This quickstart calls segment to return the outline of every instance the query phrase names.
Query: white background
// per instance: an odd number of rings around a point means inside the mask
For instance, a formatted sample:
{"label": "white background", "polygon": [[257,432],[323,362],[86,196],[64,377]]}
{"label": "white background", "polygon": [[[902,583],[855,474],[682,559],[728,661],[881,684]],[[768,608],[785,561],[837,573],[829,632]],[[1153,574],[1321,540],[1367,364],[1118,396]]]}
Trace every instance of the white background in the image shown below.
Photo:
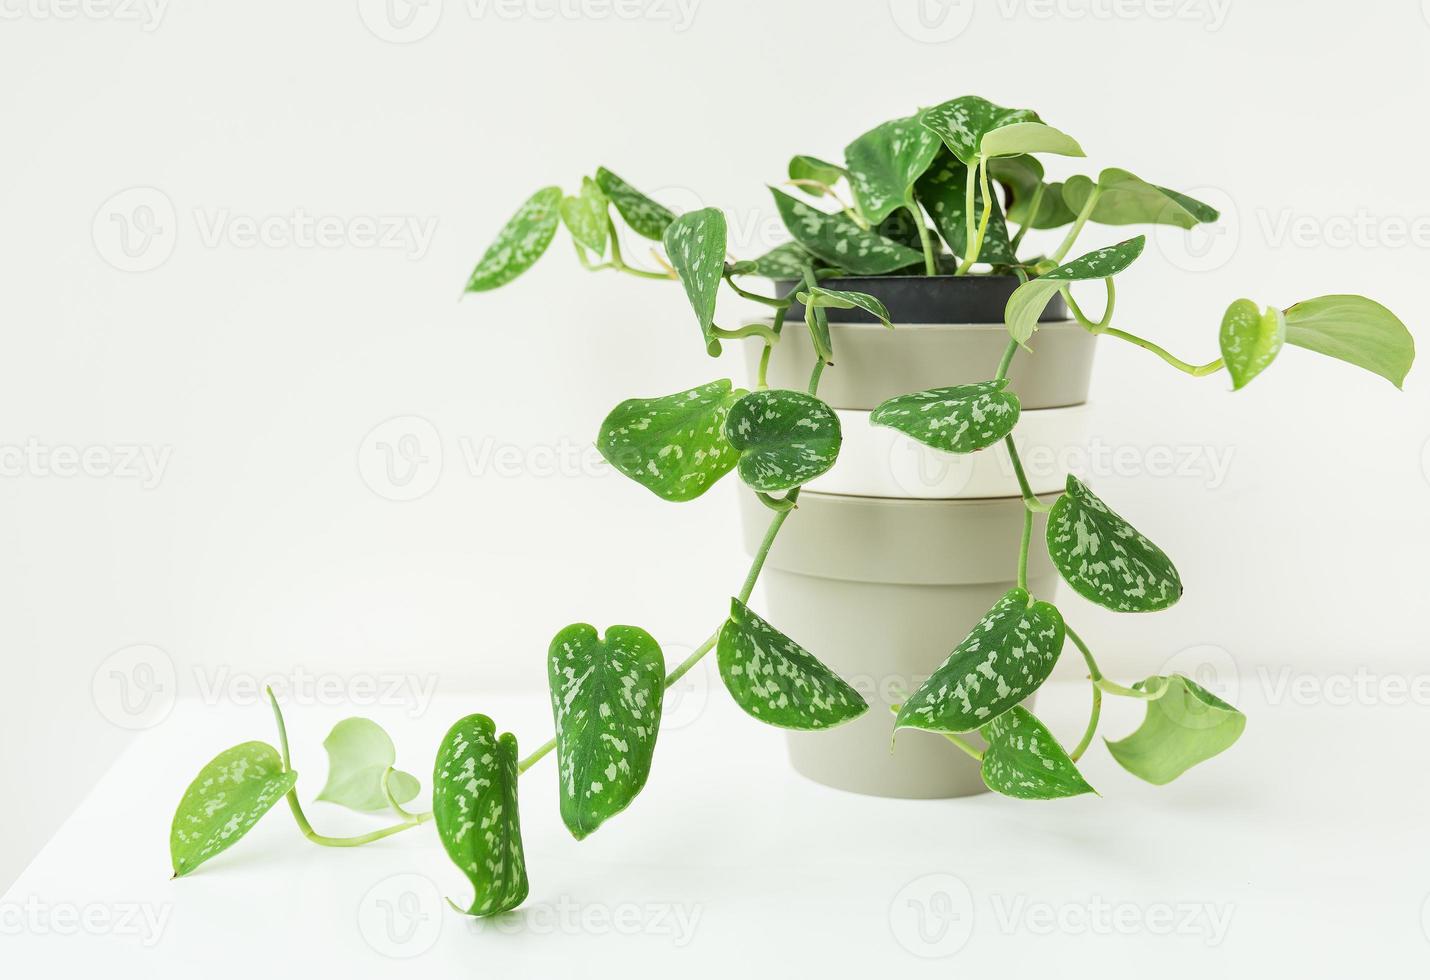
{"label": "white background", "polygon": [[[514,6],[430,0],[396,36],[379,2],[66,6],[63,0],[3,0],[0,45],[6,176],[0,186],[3,352],[0,445],[92,452],[94,475],[60,476],[28,462],[0,478],[3,615],[0,753],[13,792],[0,841],[0,885],[13,877],[126,742],[117,676],[156,696],[142,721],[160,724],[174,691],[247,704],[267,674],[324,704],[355,704],[379,718],[421,708],[421,696],[382,697],[388,682],[460,690],[541,690],[548,639],[567,622],[640,623],[669,645],[694,644],[712,629],[742,572],[731,480],[696,503],[673,506],[595,465],[587,448],[604,413],[626,396],[662,394],[744,370],[736,354],[710,364],[678,287],[580,271],[566,243],[505,291],[458,301],[464,277],[509,212],[537,186],[567,187],[602,163],[675,206],[718,205],[730,214],[734,251],[748,257],[781,240],[766,189],[796,151],[829,156],[874,123],[968,92],[1033,109],[1080,140],[1091,159],[1054,163],[1056,175],[1118,165],[1222,207],[1224,230],[1194,242],[1159,234],[1121,286],[1118,322],[1196,360],[1212,359],[1221,310],[1239,295],[1277,306],[1327,292],[1367,292],[1420,332],[1430,208],[1423,181],[1430,25],[1419,3],[1008,1],[916,4],[711,0],[630,6],[536,0]],[[1131,682],[1195,646],[1263,680],[1291,672],[1417,676],[1423,667],[1430,414],[1423,366],[1400,394],[1383,380],[1293,348],[1248,390],[1231,396],[1225,376],[1193,381],[1136,349],[1102,346],[1094,381],[1097,440],[1132,451],[1093,474],[1097,489],[1175,557],[1189,590],[1166,614],[1119,618],[1064,599],[1112,674]],[[416,476],[420,500],[392,501],[379,446],[407,433],[432,462]],[[1226,473],[1160,474],[1152,447],[1231,460]],[[167,461],[160,477],[98,474],[132,446]],[[337,217],[349,230],[332,243],[293,239],[296,215]],[[367,247],[365,222],[431,229],[392,248]],[[126,258],[117,238],[125,221],[151,245]],[[1112,243],[1122,230],[1092,228],[1083,245]],[[280,234],[256,245],[244,237],[253,222]],[[267,716],[255,706],[253,737],[267,737]],[[192,773],[173,773],[175,799]]]}

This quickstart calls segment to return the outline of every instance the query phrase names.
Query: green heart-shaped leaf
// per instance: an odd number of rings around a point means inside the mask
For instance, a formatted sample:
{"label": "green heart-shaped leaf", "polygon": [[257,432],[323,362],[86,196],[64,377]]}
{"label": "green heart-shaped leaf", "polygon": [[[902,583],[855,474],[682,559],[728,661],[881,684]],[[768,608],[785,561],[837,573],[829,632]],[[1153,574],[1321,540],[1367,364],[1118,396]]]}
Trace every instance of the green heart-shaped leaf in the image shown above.
{"label": "green heart-shaped leaf", "polygon": [[1233,302],[1226,311],[1221,325],[1219,337],[1221,353],[1234,384],[1234,390],[1239,390],[1271,364],[1283,346],[1286,333],[1285,317],[1280,310],[1269,307],[1263,312],[1250,300],[1240,299]]}
{"label": "green heart-shaped leaf", "polygon": [[1155,785],[1166,784],[1197,764],[1215,756],[1235,743],[1245,729],[1245,715],[1181,674],[1148,678],[1134,686],[1151,694],[1143,723],[1133,734],[1123,739],[1105,742],[1114,759],[1131,773]]}
{"label": "green heart-shaped leaf", "polygon": [[628,226],[639,235],[657,242],[663,241],[664,232],[675,216],[671,211],[643,194],[610,170],[602,167],[597,170],[596,181],[600,189],[615,206]]}
{"label": "green heart-shaped leaf", "polygon": [[1069,797],[1096,792],[1085,780],[1068,754],[1039,720],[1022,706],[1016,706],[979,730],[988,744],[983,755],[981,773],[985,783],[992,790],[1014,798],[1043,800]]}
{"label": "green heart-shaped leaf", "polygon": [[809,289],[800,291],[795,298],[806,307],[848,309],[860,309],[876,317],[887,327],[893,327],[888,310],[880,300],[870,294],[853,291],[834,290],[816,286]]}
{"label": "green heart-shaped leaf", "polygon": [[[1101,192],[1089,218],[1094,222],[1107,225],[1159,224],[1190,228],[1200,223],[1214,222],[1220,216],[1215,209],[1188,196],[1149,183],[1120,168],[1107,168],[1100,173],[1096,186]],[[1080,175],[1068,179],[1063,185],[1063,196],[1066,204],[1073,212],[1080,212],[1093,192],[1094,184],[1090,178]]]}
{"label": "green heart-shaped leaf", "polygon": [[1044,183],[1044,168],[1034,156],[1020,155],[989,160],[990,176],[1004,185],[1010,201],[1006,219],[1028,225],[1031,206],[1040,186],[1043,190],[1031,228],[1048,229],[1070,224],[1076,217],[1063,200],[1062,182]]}
{"label": "green heart-shaped leaf", "polygon": [[1164,552],[1108,507],[1076,477],[1068,475],[1065,494],[1055,502],[1049,515],[1046,540],[1050,557],[1065,580],[1082,596],[1115,612],[1144,612],[1162,610],[1176,603],[1184,591],[1178,572]]}
{"label": "green heart-shaped leaf", "polygon": [[1382,305],[1360,295],[1327,295],[1298,303],[1286,310],[1286,342],[1355,365],[1387,379],[1401,389],[1415,358],[1414,338],[1400,319]]}
{"label": "green heart-shaped leaf", "polygon": [[508,283],[530,268],[547,249],[554,236],[560,220],[558,210],[562,195],[560,188],[553,186],[540,189],[524,203],[507,223],[487,250],[473,271],[466,286],[466,292],[488,291]]}
{"label": "green heart-shaped leaf", "polygon": [[727,234],[726,220],[722,212],[714,208],[706,208],[682,215],[671,222],[665,230],[664,244],[670,263],[679,276],[698,321],[709,353],[713,356],[720,354],[721,346],[713,331],[713,321],[719,285],[724,271]]}
{"label": "green heart-shaped leaf", "polygon": [[187,875],[208,860],[239,841],[296,783],[297,773],[285,769],[277,750],[263,742],[253,741],[240,744],[222,752],[206,765],[186,790],[175,812],[171,826],[170,847],[174,877]]}
{"label": "green heart-shaped leaf", "polygon": [[560,206],[560,216],[575,240],[599,257],[604,254],[609,231],[608,222],[608,201],[596,183],[588,177],[582,179],[580,195],[563,197]]}
{"label": "green heart-shaped leaf", "polygon": [[725,424],[726,438],[741,453],[738,465],[741,479],[755,490],[767,493],[789,490],[819,476],[831,468],[836,460],[842,439],[840,423],[836,414],[820,399],[798,391],[779,389],[753,391],[730,408]]}
{"label": "green heart-shaped leaf", "polygon": [[649,774],[660,722],[665,686],[664,658],[658,643],[644,630],[628,626],[612,626],[603,640],[592,625],[573,623],[555,636],[548,651],[548,676],[556,731],[562,819],[574,837],[581,840],[629,805],[644,786]]}
{"label": "green heart-shaped leaf", "polygon": [[[967,252],[967,183],[973,172],[950,154],[943,154],[918,182],[917,191],[919,199],[931,217],[938,232],[954,255],[964,257]],[[1003,213],[995,197],[986,232],[979,254],[979,260],[994,264],[1012,264],[1016,262]],[[981,220],[983,209],[982,189],[975,183],[975,219]]]}
{"label": "green heart-shaped leaf", "polygon": [[879,275],[922,262],[921,253],[862,228],[850,218],[842,214],[825,213],[775,188],[770,188],[784,224],[796,241],[808,251],[831,265],[858,275]]}
{"label": "green heart-shaped leaf", "polygon": [[813,156],[805,155],[797,155],[790,160],[787,171],[788,177],[793,181],[810,181],[823,186],[817,187],[806,184],[799,184],[801,190],[814,196],[823,196],[826,192],[824,188],[831,187],[842,177],[847,176],[844,168]]}
{"label": "green heart-shaped leaf", "polygon": [[1141,255],[1145,246],[1145,236],[1138,236],[1116,245],[1094,250],[1021,285],[1014,291],[1005,308],[1005,322],[1011,337],[1024,344],[1036,330],[1039,319],[1054,296],[1070,282],[1111,277],[1124,270]]}
{"label": "green heart-shaped leaf", "polygon": [[741,389],[733,390],[730,380],[720,380],[672,395],[649,399],[629,399],[616,406],[602,424],[596,447],[615,468],[665,500],[683,502],[699,497],[737,464],[738,454],[725,438],[723,427],[729,408],[747,393]]}
{"label": "green heart-shaped leaf", "polygon": [[925,683],[898,709],[896,728],[911,728],[944,733],[961,733],[982,727],[1028,697],[1047,679],[1062,650],[1066,629],[1060,612],[1048,602],[1032,602],[1027,590],[1015,587],[1000,599]]}
{"label": "green heart-shaped leaf", "polygon": [[916,115],[886,122],[863,134],[845,148],[847,171],[856,206],[868,222],[878,223],[896,209],[913,206],[915,181],[929,168],[940,148],[940,139],[922,124]]}
{"label": "green heart-shaped leaf", "polygon": [[964,96],[941,104],[925,111],[920,117],[923,124],[938,136],[955,156],[967,166],[974,167],[984,155],[983,144],[985,137],[996,129],[1017,123],[1038,122],[1037,114],[1031,110],[1003,108],[976,96]]}
{"label": "green heart-shaped leaf", "polygon": [[869,707],[858,692],[802,647],[781,633],[735,597],[732,601],[730,617],[719,633],[717,656],[721,678],[739,706],[754,718],[774,726],[802,730],[828,729],[860,715]]}
{"label": "green heart-shaped leaf", "polygon": [[414,776],[391,768],[397,759],[393,741],[378,724],[366,718],[354,717],[338,722],[323,743],[329,759],[328,779],[317,799],[339,804],[360,812],[370,812],[388,809],[387,792],[391,792],[394,801],[399,804],[412,800],[419,793],[420,783]]}
{"label": "green heart-shaped leaf", "polygon": [[526,898],[529,888],[521,834],[517,790],[518,774],[516,738],[508,732],[497,737],[495,724],[488,716],[473,714],[460,719],[447,731],[436,756],[433,778],[433,820],[447,854],[472,883],[475,893],[467,914],[486,917],[515,908]]}
{"label": "green heart-shaped leaf", "polygon": [[1006,390],[1008,379],[934,389],[897,396],[882,403],[871,414],[871,424],[894,428],[924,444],[946,452],[969,453],[986,448],[1008,435],[1016,425],[1020,414],[1020,402],[1016,395]]}

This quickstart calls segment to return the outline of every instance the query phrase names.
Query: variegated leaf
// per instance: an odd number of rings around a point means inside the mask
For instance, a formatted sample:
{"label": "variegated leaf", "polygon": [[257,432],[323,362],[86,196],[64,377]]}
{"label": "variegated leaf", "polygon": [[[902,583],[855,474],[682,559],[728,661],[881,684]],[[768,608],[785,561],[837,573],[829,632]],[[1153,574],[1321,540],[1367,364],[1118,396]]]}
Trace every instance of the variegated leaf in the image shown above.
{"label": "variegated leaf", "polygon": [[755,490],[768,493],[792,489],[826,472],[836,461],[842,438],[840,423],[836,414],[820,399],[798,391],[779,389],[753,391],[730,408],[725,425],[726,437],[740,454],[738,466],[741,479]]}
{"label": "variegated leaf", "polygon": [[1178,572],[1164,552],[1108,507],[1077,478],[1069,474],[1065,493],[1051,508],[1047,530],[1047,544],[1050,557],[1062,576],[1080,595],[1104,607],[1121,612],[1144,612],[1162,610],[1176,603],[1184,591]]}
{"label": "variegated leaf", "polygon": [[899,709],[895,727],[956,734],[980,728],[1029,697],[1048,677],[1061,652],[1066,630],[1060,611],[1047,602],[1033,602],[1026,589],[1014,588],[998,601],[936,671]]}
{"label": "variegated leaf", "polygon": [[796,242],[785,242],[756,259],[738,263],[733,268],[734,274],[751,274],[774,280],[801,280],[807,266],[819,274],[827,274],[826,263],[806,250]]}
{"label": "variegated leaf", "polygon": [[634,626],[610,626],[604,640],[590,624],[574,624],[563,629],[551,642],[548,657],[548,676],[556,731],[562,819],[574,837],[580,840],[627,807],[643,788],[649,775],[660,722],[665,686],[665,663],[660,647],[648,633]]}
{"label": "variegated leaf", "polygon": [[235,746],[221,753],[206,765],[186,790],[175,812],[171,827],[170,848],[174,877],[188,875],[203,863],[239,841],[296,783],[297,773],[285,769],[277,750],[264,742],[252,741]]}
{"label": "variegated leaf", "polygon": [[1096,792],[1085,780],[1068,754],[1040,721],[1023,706],[1017,706],[981,728],[980,732],[988,744],[983,755],[981,773],[985,783],[992,790],[1014,798],[1043,800],[1069,797]]}
{"label": "variegated leaf", "polygon": [[1240,299],[1233,302],[1226,311],[1220,329],[1219,340],[1222,356],[1233,381],[1234,390],[1239,390],[1270,365],[1282,348],[1286,333],[1285,315],[1279,310],[1269,307],[1261,312],[1251,300]]}
{"label": "variegated leaf", "polygon": [[1018,423],[1021,405],[1017,396],[1007,390],[1008,379],[933,389],[897,396],[882,403],[871,414],[871,424],[894,428],[924,444],[946,452],[969,453],[986,448],[1008,435]]}
{"label": "variegated leaf", "polygon": [[818,286],[797,293],[796,299],[807,307],[846,309],[860,309],[879,319],[886,327],[893,328],[888,309],[878,298],[863,292],[828,289]]}
{"label": "variegated leaf", "polygon": [[516,739],[510,732],[497,736],[494,722],[488,716],[473,714],[460,719],[447,731],[436,756],[433,778],[433,820],[447,854],[473,885],[475,893],[467,914],[486,917],[515,908],[526,898],[529,888],[521,834],[517,792],[518,772]]}
{"label": "variegated leaf", "polygon": [[921,116],[922,124],[940,137],[944,143],[965,165],[974,166],[984,154],[982,146],[986,135],[996,129],[1018,123],[1039,121],[1037,114],[1031,110],[1003,108],[976,96],[964,96],[946,102],[925,111]]}
{"label": "variegated leaf", "polygon": [[682,215],[667,225],[664,237],[664,244],[670,263],[679,276],[697,319],[709,353],[713,356],[720,354],[721,346],[712,329],[718,290],[725,266],[727,229],[725,215],[716,208],[706,208]]}
{"label": "variegated leaf", "polygon": [[[928,212],[938,232],[953,254],[963,258],[967,252],[967,182],[973,172],[950,154],[943,154],[919,181],[917,188],[918,198]],[[979,261],[995,264],[1014,264],[1016,260],[1010,241],[1005,218],[995,195],[987,229],[979,253]],[[983,209],[982,190],[975,181],[975,219],[981,221]]]}
{"label": "variegated leaf", "polygon": [[1011,337],[1024,344],[1036,330],[1039,319],[1054,296],[1070,282],[1112,277],[1124,270],[1141,255],[1145,245],[1145,236],[1138,236],[1116,245],[1097,249],[1057,267],[1037,278],[1025,282],[1014,291],[1005,308],[1005,322]]}
{"label": "variegated leaf", "polygon": [[603,421],[596,445],[601,453],[615,468],[665,500],[681,502],[697,498],[735,466],[739,455],[724,436],[724,422],[730,407],[747,393],[742,389],[733,389],[730,380],[720,380],[682,392],[658,398],[624,400]]}
{"label": "variegated leaf", "polygon": [[1240,711],[1184,676],[1172,675],[1148,678],[1134,686],[1152,695],[1146,702],[1146,715],[1142,724],[1134,733],[1124,739],[1106,742],[1110,754],[1129,772],[1155,785],[1167,784],[1193,766],[1222,752],[1236,742],[1244,730],[1246,719]]}
{"label": "variegated leaf", "polygon": [[610,170],[602,167],[597,170],[596,180],[600,189],[612,203],[630,228],[644,237],[658,242],[663,241],[664,232],[675,216],[671,211],[643,194]]}
{"label": "variegated leaf", "polygon": [[863,134],[846,147],[845,154],[849,179],[856,206],[868,222],[876,224],[898,208],[913,206],[913,191],[915,183],[931,164],[940,148],[940,138],[921,124],[919,117],[912,116],[886,122]]}
{"label": "variegated leaf", "polygon": [[730,616],[719,634],[717,657],[721,677],[737,704],[751,716],[770,725],[799,730],[827,729],[866,712],[868,705],[853,688],[810,653],[769,624],[737,598],[733,598]]}
{"label": "variegated leaf", "polygon": [[366,718],[354,717],[338,722],[323,743],[329,762],[328,778],[317,799],[339,804],[360,812],[382,811],[389,808],[388,793],[398,805],[408,802],[417,796],[421,785],[413,775],[392,768],[396,760],[396,751],[392,740],[381,726]]}
{"label": "variegated leaf", "polygon": [[1097,186],[1099,196],[1089,218],[1094,222],[1109,225],[1158,224],[1189,228],[1201,223],[1214,222],[1220,216],[1215,209],[1188,196],[1151,184],[1121,168],[1109,168],[1101,171],[1096,186],[1089,177],[1079,175],[1068,179],[1063,186],[1063,196],[1066,204],[1075,213],[1080,212]]}
{"label": "variegated leaf", "polygon": [[596,183],[588,177],[583,177],[580,194],[563,198],[560,205],[561,219],[577,242],[599,257],[604,254],[609,233],[607,199]]}
{"label": "variegated leaf", "polygon": [[493,289],[508,283],[527,270],[545,252],[553,238],[560,220],[558,210],[562,195],[560,188],[552,186],[538,191],[527,200],[507,223],[487,250],[473,271],[466,286],[466,292],[479,292]]}
{"label": "variegated leaf", "polygon": [[828,214],[774,188],[770,188],[783,222],[796,241],[808,251],[831,265],[858,275],[880,275],[923,262],[921,253],[863,229],[850,218],[842,214]]}

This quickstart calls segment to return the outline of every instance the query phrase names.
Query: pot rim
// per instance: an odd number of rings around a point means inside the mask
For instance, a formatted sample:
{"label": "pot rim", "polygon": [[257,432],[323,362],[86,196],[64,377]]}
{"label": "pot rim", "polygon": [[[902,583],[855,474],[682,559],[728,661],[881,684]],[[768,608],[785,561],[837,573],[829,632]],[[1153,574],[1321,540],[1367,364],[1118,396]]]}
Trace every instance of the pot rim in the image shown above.
{"label": "pot rim", "polygon": [[[1007,302],[1022,281],[1012,275],[894,275],[890,276],[844,276],[821,279],[820,284],[827,288],[868,293],[883,302],[893,322],[907,324],[1003,324]],[[830,308],[827,312],[830,324],[872,324],[880,322],[876,317],[860,309],[843,310]],[[1070,319],[1062,294],[1054,294],[1038,321],[1051,323]],[[802,284],[795,280],[773,280],[779,296],[792,296]],[[790,319],[804,319],[804,306],[796,301],[788,309]]]}

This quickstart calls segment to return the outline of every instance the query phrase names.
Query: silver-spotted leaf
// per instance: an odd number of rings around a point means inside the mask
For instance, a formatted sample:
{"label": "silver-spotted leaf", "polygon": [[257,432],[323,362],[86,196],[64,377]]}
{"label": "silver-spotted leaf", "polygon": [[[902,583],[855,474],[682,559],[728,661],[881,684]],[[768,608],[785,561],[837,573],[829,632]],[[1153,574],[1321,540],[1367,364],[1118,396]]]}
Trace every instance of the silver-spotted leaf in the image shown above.
{"label": "silver-spotted leaf", "polygon": [[1057,267],[1037,278],[1023,283],[1014,291],[1005,308],[1005,322],[1011,338],[1025,344],[1036,330],[1039,319],[1053,297],[1070,282],[1112,277],[1124,270],[1141,255],[1145,246],[1145,236],[1138,236],[1116,245],[1097,249]]}
{"label": "silver-spotted leaf", "polygon": [[955,156],[966,165],[973,166],[984,156],[983,145],[985,136],[996,129],[1018,123],[1039,122],[1037,114],[1031,110],[1000,107],[977,96],[964,96],[943,103],[925,111],[920,117],[923,124],[938,136]]}
{"label": "silver-spotted leaf", "polygon": [[775,188],[770,187],[783,223],[797,242],[809,252],[833,266],[857,275],[880,275],[923,262],[921,253],[863,228],[846,215],[826,213]]}
{"label": "silver-spotted leaf", "polygon": [[857,691],[806,650],[772,626],[736,598],[732,600],[730,617],[719,632],[717,656],[720,675],[737,704],[751,716],[770,725],[797,730],[818,730],[833,727],[862,714],[869,707]]}
{"label": "silver-spotted leaf", "polygon": [[297,773],[285,769],[277,750],[266,743],[253,741],[240,744],[222,752],[206,765],[186,790],[175,812],[171,827],[170,848],[174,877],[188,875],[203,863],[239,841],[296,783]]}
{"label": "silver-spotted leaf", "polygon": [[449,857],[473,884],[475,894],[467,913],[474,916],[487,916],[510,910],[525,901],[529,888],[521,833],[517,792],[518,772],[516,739],[510,732],[497,736],[495,724],[488,716],[473,714],[460,719],[447,731],[436,756],[433,777],[433,817],[439,837]]}
{"label": "silver-spotted leaf", "polygon": [[1068,179],[1062,189],[1064,201],[1073,212],[1081,212],[1096,187],[1100,195],[1089,217],[1093,222],[1109,225],[1156,224],[1190,228],[1198,224],[1217,221],[1219,214],[1215,209],[1193,198],[1147,182],[1121,168],[1108,168],[1101,172],[1096,184],[1088,177],[1079,175]]}
{"label": "silver-spotted leaf", "polygon": [[1078,479],[1069,474],[1065,494],[1055,502],[1049,515],[1046,540],[1050,557],[1064,579],[1083,597],[1116,612],[1148,612],[1168,608],[1179,600],[1184,589],[1177,570],[1163,551],[1107,506]]}
{"label": "silver-spotted leaf", "polygon": [[714,207],[683,214],[668,225],[664,237],[664,245],[669,261],[679,276],[705,339],[707,350],[712,356],[720,354],[721,345],[713,330],[717,294],[725,266],[727,227],[724,214]]}
{"label": "silver-spotted leaf", "polygon": [[819,272],[824,268],[825,263],[795,242],[786,242],[753,260],[737,264],[737,272],[741,274],[752,274],[775,280],[798,280],[802,278],[807,267]]}
{"label": "silver-spotted leaf", "polygon": [[876,317],[887,327],[892,328],[889,311],[879,299],[869,294],[855,291],[835,290],[816,286],[799,292],[795,298],[807,307],[846,309],[860,309]]}
{"label": "silver-spotted leaf", "polygon": [[781,389],[752,391],[729,410],[725,425],[726,437],[740,454],[738,466],[741,479],[755,490],[768,493],[792,489],[826,472],[836,461],[842,439],[840,423],[836,414],[820,399],[798,391]]}
{"label": "silver-spotted leaf", "polygon": [[747,393],[742,389],[733,389],[730,380],[720,380],[672,395],[647,399],[629,399],[616,406],[602,424],[596,445],[604,458],[618,470],[665,500],[683,502],[697,498],[735,466],[739,455],[724,436],[724,424],[729,408]]}
{"label": "silver-spotted leaf", "polygon": [[946,452],[969,453],[986,448],[1008,435],[1018,423],[1021,405],[1016,395],[1007,390],[1008,379],[932,389],[894,397],[877,406],[870,415],[872,424],[894,428],[924,444]]}
{"label": "silver-spotted leaf", "polygon": [[1152,695],[1145,703],[1147,712],[1142,725],[1127,738],[1105,742],[1114,759],[1131,773],[1155,785],[1167,784],[1193,766],[1215,756],[1235,743],[1244,730],[1246,719],[1240,711],[1181,674],[1148,678],[1134,686]]}
{"label": "silver-spotted leaf", "polygon": [[1234,390],[1239,390],[1270,365],[1280,351],[1285,340],[1286,326],[1284,314],[1279,310],[1269,307],[1262,311],[1251,300],[1239,299],[1230,304],[1221,323],[1219,340],[1222,356],[1233,381]]}
{"label": "silver-spotted leaf", "polygon": [[914,184],[931,164],[940,148],[940,138],[921,124],[919,117],[913,116],[886,122],[863,134],[846,147],[845,154],[848,176],[856,207],[869,222],[877,224],[895,210],[914,205]]}
{"label": "silver-spotted leaf", "polygon": [[338,804],[360,812],[371,812],[389,809],[388,791],[397,804],[405,803],[416,797],[420,788],[419,781],[412,775],[392,768],[396,760],[396,751],[392,740],[381,726],[366,718],[354,717],[338,722],[323,742],[329,761],[328,779],[317,799]]}
{"label": "silver-spotted leaf", "polygon": [[1065,636],[1064,620],[1056,607],[1044,601],[1032,602],[1027,590],[1015,587],[1000,599],[925,683],[899,708],[895,727],[956,734],[978,729],[1026,699],[1047,679],[1061,652]]}
{"label": "silver-spotted leaf", "polygon": [[602,167],[597,170],[596,180],[600,189],[615,206],[627,225],[638,234],[654,241],[663,241],[664,232],[675,216],[670,210],[646,196],[610,170]]}
{"label": "silver-spotted leaf", "polygon": [[1286,342],[1357,366],[1387,379],[1398,388],[1402,387],[1415,358],[1414,338],[1401,320],[1385,307],[1363,296],[1342,294],[1322,296],[1298,303],[1286,310]]}
{"label": "silver-spotted leaf", "polygon": [[665,666],[661,648],[645,630],[629,626],[611,626],[603,639],[589,624],[572,624],[556,635],[548,651],[548,675],[557,742],[561,817],[574,837],[581,840],[629,805],[644,786],[649,775],[660,722],[665,686]]}
{"label": "silver-spotted leaf", "polygon": [[511,281],[531,267],[550,245],[559,223],[559,207],[562,197],[561,188],[552,186],[539,190],[526,201],[506,224],[475,267],[466,286],[466,292],[479,292],[494,289]]}
{"label": "silver-spotted leaf", "polygon": [[[961,258],[967,255],[967,187],[972,171],[950,154],[942,154],[918,183],[917,192],[920,201],[928,212],[938,232],[953,254]],[[979,261],[995,264],[1011,264],[1016,261],[1002,210],[995,196],[986,232],[979,251]],[[975,178],[975,220],[981,222],[984,204],[982,190]]]}
{"label": "silver-spotted leaf", "polygon": [[604,254],[609,233],[608,200],[592,178],[584,177],[579,195],[564,196],[560,205],[561,219],[575,240],[598,257]]}
{"label": "silver-spotted leaf", "polygon": [[1022,705],[1014,707],[979,730],[987,743],[981,766],[982,779],[990,789],[1013,798],[1045,800],[1070,797],[1095,792],[1082,776],[1073,760],[1042,723]]}

